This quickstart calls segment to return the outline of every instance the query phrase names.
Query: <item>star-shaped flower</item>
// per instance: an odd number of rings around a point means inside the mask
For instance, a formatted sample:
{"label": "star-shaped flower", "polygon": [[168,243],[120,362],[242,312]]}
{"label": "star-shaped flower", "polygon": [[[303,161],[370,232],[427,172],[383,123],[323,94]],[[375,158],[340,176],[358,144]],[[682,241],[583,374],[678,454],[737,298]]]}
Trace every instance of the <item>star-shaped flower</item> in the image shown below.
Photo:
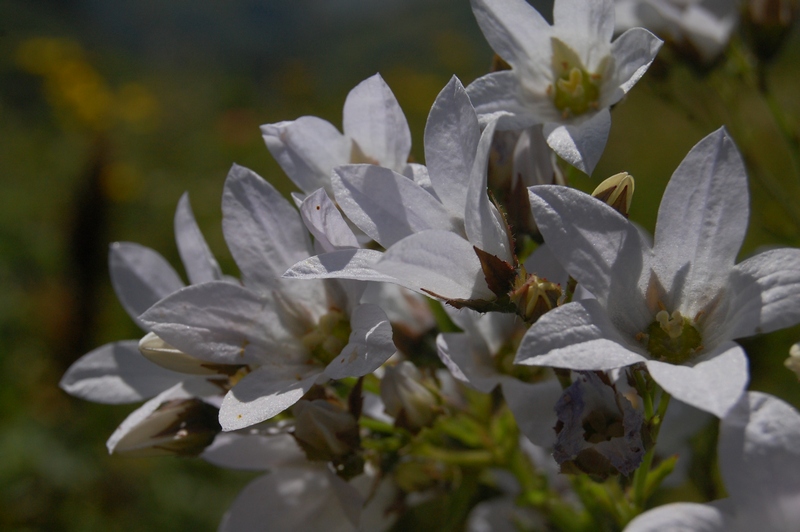
{"label": "star-shaped flower", "polygon": [[658,214],[654,245],[647,242],[637,227],[606,204],[574,189],[554,186],[530,187],[530,196],[535,219],[553,253],[569,273],[598,299],[570,303],[545,314],[527,333],[517,354],[517,363],[602,371],[644,362],[655,381],[677,399],[721,417],[737,402],[749,380],[745,352],[731,340],[800,323],[800,249],[774,249],[734,264],[747,229],[749,199],[745,169],[738,151],[723,127],[697,144],[676,170],[664,194]]}
{"label": "star-shaped flower", "polygon": [[612,0],[586,2],[582,0],[557,0],[554,5],[554,24],[550,25],[537,11],[523,0],[472,0],[473,11],[486,39],[498,55],[511,66],[511,70],[493,72],[474,81],[468,88],[468,93],[483,123],[500,117],[499,129],[520,129],[536,124],[544,124],[544,133],[548,143],[557,154],[579,169],[590,174],[602,154],[610,127],[610,107],[619,101],[635,84],[649,67],[662,43],[658,38],[642,28],[631,29],[611,43],[614,27],[614,4]]}

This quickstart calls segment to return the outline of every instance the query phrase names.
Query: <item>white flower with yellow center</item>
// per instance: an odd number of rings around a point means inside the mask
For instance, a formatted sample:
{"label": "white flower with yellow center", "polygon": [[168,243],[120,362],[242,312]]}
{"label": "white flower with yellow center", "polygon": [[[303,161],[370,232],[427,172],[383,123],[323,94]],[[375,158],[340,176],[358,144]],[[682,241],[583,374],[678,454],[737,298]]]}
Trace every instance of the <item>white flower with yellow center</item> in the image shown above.
{"label": "white flower with yellow center", "polygon": [[577,190],[554,186],[538,186],[529,188],[534,217],[549,247],[566,270],[597,298],[569,303],[546,313],[529,329],[517,353],[517,363],[585,370],[608,370],[643,362],[656,382],[677,399],[722,418],[740,397],[749,379],[745,352],[731,340],[783,328],[800,322],[800,249],[777,249],[758,254],[736,265],[735,260],[747,230],[749,197],[744,165],[737,149],[723,128],[698,142],[673,174],[659,208],[654,244],[647,242],[637,227],[605,203]]}
{"label": "white flower with yellow center", "polygon": [[499,117],[499,129],[521,129],[536,124],[544,124],[544,134],[550,147],[560,156],[579,169],[590,174],[602,154],[610,127],[610,107],[619,101],[645,73],[663,42],[643,28],[633,28],[612,42],[614,27],[614,1],[556,0],[553,11],[554,24],[550,25],[536,10],[523,0],[472,0],[473,11],[486,39],[497,54],[511,66],[511,70],[493,72],[474,81],[468,88],[468,93],[483,123]]}

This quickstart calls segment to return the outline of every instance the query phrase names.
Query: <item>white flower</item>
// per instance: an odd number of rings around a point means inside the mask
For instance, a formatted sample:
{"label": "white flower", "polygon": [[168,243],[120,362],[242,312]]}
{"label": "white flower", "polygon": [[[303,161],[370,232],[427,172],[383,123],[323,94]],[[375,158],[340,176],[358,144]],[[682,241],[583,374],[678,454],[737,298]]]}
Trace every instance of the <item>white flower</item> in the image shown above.
{"label": "white flower", "polygon": [[385,253],[363,249],[343,249],[299,262],[286,273],[286,277],[294,279],[323,278],[344,278],[391,282],[421,293],[447,300],[493,300],[497,297],[487,282],[475,247],[507,263],[513,263],[513,252],[503,219],[486,194],[488,157],[494,126],[490,123],[481,135],[475,112],[461,83],[454,77],[438,96],[431,110],[426,127],[425,144],[430,186],[426,186],[388,169],[370,165],[353,165],[336,168],[333,178],[334,197],[344,213],[366,234],[386,249]]}
{"label": "white flower", "polygon": [[223,196],[223,233],[242,274],[244,286],[215,281],[187,287],[158,302],[141,316],[141,321],[167,343],[185,353],[213,364],[227,365],[246,373],[240,380],[234,378],[220,408],[220,422],[224,430],[234,430],[264,421],[293,405],[315,384],[350,376],[361,376],[372,372],[395,352],[390,325],[384,313],[376,306],[358,304],[365,284],[340,284],[329,281],[296,281],[281,279],[281,274],[291,265],[313,253],[310,239],[297,211],[269,184],[249,170],[234,165],[229,174]]}
{"label": "white flower", "polygon": [[722,128],[696,145],[676,170],[664,194],[658,214],[654,245],[648,244],[635,226],[606,204],[576,190],[554,186],[531,187],[531,201],[537,224],[557,259],[574,278],[598,299],[570,303],[545,314],[527,333],[518,352],[517,363],[587,370],[607,370],[643,362],[656,382],[677,399],[722,418],[737,401],[749,380],[745,352],[731,340],[792,325],[800,321],[800,249],[775,249],[734,264],[747,228],[749,209],[745,168],[736,147]]}
{"label": "white flower", "polygon": [[[83,356],[68,369],[60,383],[60,387],[70,394],[90,401],[115,404],[136,402],[153,397],[187,379],[187,375],[166,369],[149,361],[140,353],[138,340],[127,340],[104,345]],[[180,277],[164,258],[154,250],[134,243],[119,242],[112,244],[109,254],[109,266],[112,285],[123,307],[135,322],[147,332],[148,328],[138,316],[162,298],[185,287]],[[179,201],[174,220],[175,236],[179,252],[190,282],[195,283],[225,279],[196,224],[189,201],[188,194],[184,194]]]}
{"label": "white flower", "polygon": [[473,11],[486,39],[497,54],[512,66],[511,70],[493,72],[474,81],[468,88],[468,93],[483,123],[499,117],[501,129],[520,129],[536,124],[544,124],[544,133],[548,143],[557,154],[579,169],[590,174],[602,154],[610,127],[609,107],[617,103],[639,80],[653,60],[662,42],[648,31],[638,28],[629,30],[611,43],[614,26],[614,1],[556,0],[553,12],[554,22],[552,26],[532,7],[523,0],[472,0]]}
{"label": "white flower", "polygon": [[378,73],[362,82],[350,91],[344,104],[343,119],[343,134],[327,121],[317,117],[305,116],[296,120],[263,125],[261,129],[268,149],[292,181],[307,195],[321,187],[331,192],[330,178],[333,167],[353,163],[370,163],[382,166],[407,175],[413,175],[414,168],[409,166],[407,162],[411,146],[411,135],[406,119],[392,92]]}
{"label": "white flower", "polygon": [[707,504],[685,503],[670,504],[653,509],[634,519],[626,528],[626,532],[674,531],[735,532],[789,532],[796,531],[800,518],[800,449],[797,444],[800,439],[800,412],[781,400],[763,393],[749,392],[722,421],[718,448],[721,473],[729,498]]}
{"label": "white flower", "polygon": [[621,32],[637,26],[645,27],[667,40],[697,55],[702,62],[708,63],[714,60],[726,48],[739,17],[739,2],[735,0],[616,0],[616,31]]}
{"label": "white flower", "polygon": [[800,379],[800,343],[795,343],[790,349],[790,356],[784,361],[784,365],[798,376],[798,379]]}
{"label": "white flower", "polygon": [[347,482],[338,477],[323,462],[309,462],[292,437],[287,434],[268,435],[253,432],[249,433],[222,433],[202,456],[213,464],[223,467],[258,471],[270,469],[269,473],[255,479],[241,491],[220,523],[219,532],[250,530],[290,530],[298,532],[311,532],[322,530],[339,532],[376,531],[387,529],[394,520],[394,514],[388,512],[397,492],[389,479],[377,482],[375,469],[368,467],[364,473]]}

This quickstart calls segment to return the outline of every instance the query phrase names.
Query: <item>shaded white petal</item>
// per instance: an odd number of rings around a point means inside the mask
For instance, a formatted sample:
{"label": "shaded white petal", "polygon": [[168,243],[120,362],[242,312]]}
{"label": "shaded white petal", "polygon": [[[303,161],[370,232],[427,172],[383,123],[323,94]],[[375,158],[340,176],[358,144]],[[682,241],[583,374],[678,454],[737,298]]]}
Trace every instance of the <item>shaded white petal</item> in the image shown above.
{"label": "shaded white petal", "polygon": [[290,334],[282,317],[276,310],[273,303],[245,288],[222,281],[214,281],[184,288],[156,304],[141,316],[142,321],[167,343],[192,356],[221,364],[245,364],[264,361],[267,355],[288,359],[300,357],[306,353],[299,341]]}
{"label": "shaded white petal", "polygon": [[365,155],[377,161],[380,165],[393,169],[400,169],[405,166],[411,147],[411,135],[406,119],[393,93],[380,75],[376,74],[360,83],[350,91],[344,104],[343,117],[343,130],[345,135],[353,139]]}
{"label": "shaded white petal", "polygon": [[280,468],[251,482],[239,494],[224,517],[217,532],[235,532],[255,530],[268,530],[302,532],[317,532],[321,530],[333,532],[353,532],[354,528],[342,508],[323,465],[316,466],[310,464],[304,468]]}
{"label": "shaded white petal", "polygon": [[179,201],[174,220],[174,228],[177,247],[191,284],[222,279],[222,273],[218,264],[210,250],[196,222],[190,205],[188,193],[184,193]]}
{"label": "shaded white petal", "polygon": [[509,242],[507,229],[497,209],[490,201],[487,191],[489,155],[494,134],[496,122],[490,122],[482,132],[477,151],[471,171],[469,185],[466,200],[466,210],[464,216],[466,235],[471,244],[484,251],[501,259],[509,264],[513,264],[513,251]]}
{"label": "shaded white petal", "polygon": [[625,529],[625,532],[722,532],[730,530],[729,525],[721,512],[712,506],[693,503],[672,503],[655,508],[644,513],[632,520]]}
{"label": "shaded white petal", "polygon": [[463,333],[440,333],[436,340],[437,352],[441,361],[456,379],[483,393],[490,393],[498,383],[500,376],[492,366],[492,359],[490,354],[484,346],[476,345],[468,335]]}
{"label": "shaded white petal", "polygon": [[137,324],[144,328],[138,316],[159,300],[184,286],[183,282],[175,271],[161,255],[152,249],[134,243],[122,242],[115,242],[110,246],[109,255],[109,267],[112,285],[119,300],[125,310]]}
{"label": "shaded white petal", "polygon": [[608,370],[645,361],[645,357],[634,351],[628,340],[623,337],[609,320],[604,310],[596,300],[588,299],[563,305],[546,313],[534,323],[526,333],[518,349],[515,361],[518,364],[566,368],[578,370]]}
{"label": "shaded white petal", "polygon": [[553,9],[553,18],[555,27],[566,33],[585,38],[589,41],[604,42],[609,42],[613,36],[615,17],[613,0],[603,0],[587,2],[583,0],[559,0],[554,2]]}
{"label": "shaded white petal", "polygon": [[136,402],[150,398],[184,380],[188,376],[165,369],[145,359],[138,350],[138,341],[131,340],[107,344],[88,353],[73,363],[61,379],[59,386],[69,394],[83,399],[99,403],[118,404]]}
{"label": "shaded white petal", "polygon": [[543,185],[530,188],[530,200],[535,220],[549,247],[558,260],[573,277],[605,306],[611,320],[619,329],[632,337],[646,329],[653,319],[647,307],[644,295],[650,278],[652,253],[637,228],[616,211],[605,203],[577,190],[565,187]]}
{"label": "shaded white petal", "polygon": [[266,470],[274,467],[301,466],[307,463],[307,458],[293,437],[289,434],[264,435],[260,434],[220,433],[211,445],[206,448],[201,455],[204,460],[219,467],[246,470]]}
{"label": "shaded white petal", "polygon": [[612,44],[612,55],[614,59],[616,74],[616,81],[619,91],[603,104],[612,105],[618,102],[638,81],[644,74],[654,59],[663,43],[660,39],[644,28],[633,28],[620,35]]}
{"label": "shaded white petal", "polygon": [[392,328],[385,314],[378,306],[371,304],[357,306],[350,317],[351,332],[348,343],[341,352],[325,369],[325,375],[332,379],[339,379],[347,377],[359,377],[373,372],[397,351],[392,339]]}
{"label": "shaded white petal", "polygon": [[384,253],[376,250],[360,249],[346,249],[323,254],[300,261],[285,272],[284,277],[291,279],[331,279],[335,278],[400,283],[394,277],[377,271],[375,267],[379,260],[383,257]]}
{"label": "shaded white petal", "polygon": [[330,173],[333,167],[350,162],[351,141],[340,133],[332,124],[317,117],[305,116],[296,120],[264,125],[260,128],[268,149],[292,181],[304,192],[309,193],[321,187],[330,188]]}
{"label": "shaded white petal", "polygon": [[545,123],[544,132],[548,145],[562,158],[586,174],[591,175],[604,150],[610,129],[611,123],[610,112],[607,107],[603,107],[590,118],[576,125],[553,123]]}
{"label": "shaded white petal", "polygon": [[256,424],[271,418],[295,404],[313,385],[321,373],[321,367],[304,364],[291,365],[285,364],[281,366],[270,364],[258,368],[241,379],[226,395],[221,405],[219,421],[224,431],[236,430]]}
{"label": "shaded white petal", "polygon": [[444,231],[424,231],[412,235],[400,241],[385,252],[383,257],[375,267],[378,272],[394,278],[396,283],[415,291],[429,295],[432,292],[446,299],[483,299],[492,300],[496,297],[486,283],[480,263],[471,243],[453,233]]}
{"label": "shaded white petal", "polygon": [[741,347],[731,342],[726,342],[702,357],[705,359],[692,366],[682,366],[651,360],[646,361],[648,370],[655,381],[666,391],[676,399],[721,418],[725,416],[741,397],[749,380],[749,375],[747,358]]}
{"label": "shaded white petal", "polygon": [[306,226],[314,237],[317,244],[326,252],[344,248],[358,248],[359,244],[355,236],[334,204],[330,199],[324,189],[320,189],[308,195],[300,207],[300,212]]}
{"label": "shaded white petal", "polygon": [[721,423],[719,445],[720,469],[736,515],[737,524],[741,524],[743,530],[752,527],[766,526],[771,530],[791,530],[800,520],[800,430],[800,413],[787,403],[775,397],[757,392],[749,392]]}
{"label": "shaded white petal", "polygon": [[373,239],[386,248],[403,238],[417,232],[428,229],[456,230],[445,207],[436,199],[410,179],[389,169],[372,165],[346,165],[335,169],[332,180],[335,199],[348,218]]}
{"label": "shaded white petal", "polygon": [[772,331],[794,325],[800,322],[800,249],[777,249],[764,252],[750,258],[735,266],[732,281],[733,300],[730,305],[732,315],[728,319],[733,322],[730,338],[738,338]]}
{"label": "shaded white petal", "polygon": [[[517,73],[513,71],[501,71],[485,75],[472,82],[466,89],[472,103],[479,117],[480,123],[484,125],[494,120],[498,120],[498,127],[502,130],[523,129],[542,122],[545,117],[555,118],[554,105],[547,99],[539,103],[522,98],[522,88]],[[546,89],[546,85],[542,90],[542,95]]]}
{"label": "shaded white petal", "polygon": [[[723,127],[703,139],[693,148],[673,174],[663,195],[656,225],[654,254],[658,257],[657,268],[659,278],[667,292],[701,306],[726,283],[745,235],[749,216],[749,198],[744,164],[736,147]],[[680,306],[680,301],[672,301],[675,307]]]}
{"label": "shaded white petal", "polygon": [[284,271],[297,262],[311,255],[311,246],[308,234],[297,212],[281,194],[253,171],[234,164],[226,179],[222,202],[223,214],[223,232],[231,252],[242,273],[246,285],[263,293],[280,287],[279,280]]}
{"label": "shaded white petal", "polygon": [[528,63],[541,63],[549,68],[550,62],[550,36],[552,32],[551,26],[533,7],[523,0],[508,0],[501,2],[489,0],[471,0],[472,9],[476,19],[487,41],[496,53],[513,66]]}
{"label": "shaded white petal", "polygon": [[556,441],[556,433],[554,428],[558,420],[556,415],[555,406],[563,391],[557,379],[553,379],[538,383],[529,384],[518,380],[506,377],[501,381],[503,395],[516,420],[520,431],[534,444],[543,447],[552,448]]}
{"label": "shaded white petal", "polygon": [[424,132],[425,155],[431,181],[440,199],[452,215],[463,219],[466,205],[466,194],[469,184],[470,175],[480,139],[480,130],[476,113],[461,82],[454,75],[437,97],[430,111]]}

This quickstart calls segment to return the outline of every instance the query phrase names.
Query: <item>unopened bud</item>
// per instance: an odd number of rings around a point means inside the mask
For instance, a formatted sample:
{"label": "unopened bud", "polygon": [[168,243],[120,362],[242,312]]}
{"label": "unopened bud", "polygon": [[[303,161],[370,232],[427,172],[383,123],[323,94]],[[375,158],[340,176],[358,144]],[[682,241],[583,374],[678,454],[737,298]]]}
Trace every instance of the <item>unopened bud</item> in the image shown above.
{"label": "unopened bud", "polygon": [[432,423],[435,417],[436,396],[422,383],[423,378],[418,369],[410,361],[404,361],[393,367],[387,366],[381,384],[381,395],[386,413],[395,418],[397,425],[415,431]]}
{"label": "unopened bud", "polygon": [[527,274],[523,267],[514,283],[514,287],[509,293],[510,300],[516,305],[518,315],[528,322],[534,322],[545,313],[555,307],[562,295],[562,290],[559,284],[548,281],[533,274]]}
{"label": "unopened bud", "polygon": [[312,401],[302,400],[295,404],[292,410],[295,418],[295,428],[294,437],[310,460],[335,461],[357,450],[360,445],[359,429],[356,419],[347,411],[323,399],[318,399]]}
{"label": "unopened bud", "polygon": [[197,398],[167,400],[131,427],[120,427],[124,432],[118,439],[113,436],[109,442],[109,452],[114,453],[122,453],[138,456],[152,456],[170,454],[185,456],[197,456],[212,442],[221,429],[218,419],[218,409]]}
{"label": "unopened bud", "polygon": [[791,347],[790,352],[790,356],[784,361],[784,365],[789,369],[795,373],[800,380],[800,343],[796,343]]}
{"label": "unopened bud", "polygon": [[634,180],[632,176],[625,172],[621,172],[603,181],[593,192],[592,196],[603,201],[622,214],[623,216],[628,217],[629,210],[631,205],[634,192]]}
{"label": "unopened bud", "polygon": [[772,59],[780,49],[791,29],[798,13],[798,0],[748,0],[745,15],[745,33],[750,40],[753,50],[760,59],[765,61]]}
{"label": "unopened bud", "polygon": [[170,370],[186,374],[199,375],[215,375],[220,373],[217,365],[197,358],[187,354],[172,346],[167,343],[154,333],[150,332],[141,339],[139,343],[139,350],[143,356],[152,362],[160,366]]}

